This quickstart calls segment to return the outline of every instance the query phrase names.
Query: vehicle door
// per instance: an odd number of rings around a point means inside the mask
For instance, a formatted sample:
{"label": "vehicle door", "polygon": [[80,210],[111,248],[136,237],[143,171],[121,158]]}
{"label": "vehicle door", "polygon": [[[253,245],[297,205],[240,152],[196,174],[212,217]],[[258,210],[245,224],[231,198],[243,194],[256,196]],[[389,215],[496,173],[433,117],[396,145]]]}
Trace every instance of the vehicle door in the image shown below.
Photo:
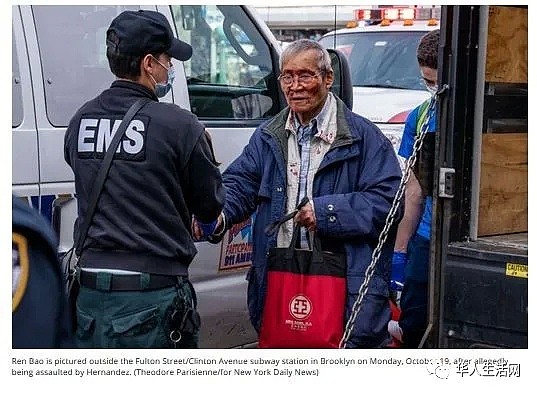
{"label": "vehicle door", "polygon": [[435,181],[429,279],[429,345],[442,348],[528,348],[528,90],[528,14],[525,6],[462,6],[442,6],[442,21],[439,58],[439,86],[447,87],[439,102]]}
{"label": "vehicle door", "polygon": [[[257,126],[279,112],[286,105],[279,89],[277,78],[278,72],[279,47],[266,25],[245,7],[237,6],[197,5],[191,6],[174,5],[170,6],[157,6],[158,10],[169,17],[178,37],[193,47],[193,57],[184,63],[184,82],[179,78],[174,85],[174,99],[180,106],[190,109],[206,127],[211,135],[216,158],[221,164],[221,172],[239,155]],[[201,347],[233,347],[255,342],[257,336],[249,321],[246,297],[246,272],[251,263],[252,239],[251,233],[252,223],[250,218],[244,224],[232,227],[222,243],[215,245],[203,242],[197,244],[199,252],[190,269],[190,274],[197,292],[202,316]],[[180,94],[185,94],[187,102],[180,102],[184,97]]]}

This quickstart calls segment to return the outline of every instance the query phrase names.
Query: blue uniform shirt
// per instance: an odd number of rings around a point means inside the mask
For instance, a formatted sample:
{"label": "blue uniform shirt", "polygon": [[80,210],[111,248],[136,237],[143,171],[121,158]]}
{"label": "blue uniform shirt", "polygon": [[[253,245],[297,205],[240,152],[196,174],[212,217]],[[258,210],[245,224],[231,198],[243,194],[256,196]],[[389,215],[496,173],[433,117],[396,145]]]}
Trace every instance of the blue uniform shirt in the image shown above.
{"label": "blue uniform shirt", "polygon": [[[402,139],[398,154],[402,157],[408,160],[412,154],[414,141],[416,140],[419,105],[410,113],[406,121]],[[432,209],[432,197],[428,196],[425,200],[425,207],[418,228],[417,233],[421,236],[429,240],[431,235]],[[428,127],[428,132],[436,132],[436,110],[433,108],[430,115]]]}

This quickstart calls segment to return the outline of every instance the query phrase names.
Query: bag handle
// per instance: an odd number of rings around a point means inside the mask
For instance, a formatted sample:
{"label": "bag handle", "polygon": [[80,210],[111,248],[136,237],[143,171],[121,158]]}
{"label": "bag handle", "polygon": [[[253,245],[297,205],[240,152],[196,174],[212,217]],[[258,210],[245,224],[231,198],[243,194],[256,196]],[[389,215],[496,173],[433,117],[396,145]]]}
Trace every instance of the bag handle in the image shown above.
{"label": "bag handle", "polygon": [[[313,245],[311,250],[312,252],[311,263],[323,263],[322,248],[320,238],[315,231],[314,233],[313,238]],[[285,256],[286,260],[291,260],[293,257],[297,249],[295,247],[300,231],[300,227],[297,223],[294,227],[292,236],[290,244],[286,251]]]}
{"label": "bag handle", "polygon": [[301,208],[305,206],[309,201],[309,199],[306,195],[297,206],[294,210],[289,213],[281,218],[271,223],[265,227],[265,233],[267,236],[271,236],[278,232],[281,225],[295,216]]}
{"label": "bag handle", "polygon": [[99,199],[103,189],[104,183],[108,175],[115,152],[125,132],[128,125],[139,110],[152,100],[145,98],[136,101],[128,110],[116,132],[106,152],[105,156],[97,174],[94,183],[88,202],[88,206],[83,226],[79,234],[76,245],[75,251],[79,257],[82,253],[84,245],[96,208]]}
{"label": "bag handle", "polygon": [[[301,208],[305,206],[309,202],[309,198],[305,196],[296,207],[293,211],[282,217],[282,218],[271,223],[265,227],[265,234],[268,236],[272,236],[278,232],[281,225],[295,216]],[[323,263],[321,242],[317,233],[314,233],[313,239],[312,256],[311,262]],[[297,240],[300,226],[297,223],[294,227],[291,241],[285,255],[285,259],[292,259],[296,249],[294,246]]]}

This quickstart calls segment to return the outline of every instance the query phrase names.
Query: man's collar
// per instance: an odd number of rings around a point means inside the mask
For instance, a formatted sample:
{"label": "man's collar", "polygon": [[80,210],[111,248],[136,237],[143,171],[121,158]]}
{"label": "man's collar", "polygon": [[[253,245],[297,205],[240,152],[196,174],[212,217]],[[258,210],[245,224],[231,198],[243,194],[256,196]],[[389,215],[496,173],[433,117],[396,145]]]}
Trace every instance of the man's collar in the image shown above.
{"label": "man's collar", "polygon": [[148,88],[140,83],[139,82],[125,79],[117,79],[111,83],[111,88],[116,87],[125,88],[136,91],[145,95],[151,98],[156,101],[158,101],[158,98],[153,91]]}
{"label": "man's collar", "polygon": [[[336,100],[331,92],[329,92],[322,109],[309,123],[310,126],[316,125],[316,134],[313,136],[320,138],[324,141],[331,144],[333,141],[336,134],[336,130],[329,131],[331,116],[331,112],[337,112]],[[296,135],[300,124],[296,115],[291,109],[287,118],[285,127],[287,131]]]}

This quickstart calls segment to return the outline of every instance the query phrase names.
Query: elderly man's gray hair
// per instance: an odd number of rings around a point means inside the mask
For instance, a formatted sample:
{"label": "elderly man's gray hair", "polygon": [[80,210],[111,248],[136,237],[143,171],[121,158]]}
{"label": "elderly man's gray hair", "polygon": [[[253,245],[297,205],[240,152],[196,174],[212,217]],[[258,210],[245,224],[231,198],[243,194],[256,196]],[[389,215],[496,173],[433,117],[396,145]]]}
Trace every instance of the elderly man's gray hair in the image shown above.
{"label": "elderly man's gray hair", "polygon": [[317,51],[318,55],[317,64],[318,62],[318,69],[323,72],[333,72],[331,64],[330,56],[326,49],[320,44],[316,41],[311,40],[307,39],[300,39],[291,43],[284,49],[280,58],[280,70],[282,69],[284,64],[290,59],[293,58],[299,54],[306,51],[313,50]]}

